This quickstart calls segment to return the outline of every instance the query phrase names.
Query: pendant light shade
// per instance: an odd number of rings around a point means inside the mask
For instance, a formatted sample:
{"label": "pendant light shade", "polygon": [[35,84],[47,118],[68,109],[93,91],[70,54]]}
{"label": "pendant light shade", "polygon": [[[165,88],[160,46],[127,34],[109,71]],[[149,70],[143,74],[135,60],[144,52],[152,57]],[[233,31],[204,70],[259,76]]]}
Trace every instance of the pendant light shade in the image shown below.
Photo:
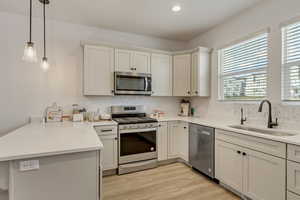
{"label": "pendant light shade", "polygon": [[24,53],[23,58],[24,61],[31,62],[37,62],[37,55],[34,43],[32,41],[32,0],[30,0],[30,16],[29,33],[29,40],[25,45]]}
{"label": "pendant light shade", "polygon": [[45,71],[47,71],[49,69],[50,65],[48,61],[48,58],[47,57],[43,57],[42,60],[41,64],[41,68]]}
{"label": "pendant light shade", "polygon": [[40,1],[43,5],[43,21],[44,19],[43,23],[44,39],[44,55],[41,62],[41,68],[45,71],[47,71],[50,67],[50,65],[48,59],[46,55],[46,10],[45,7],[47,6],[45,5],[50,3],[49,0],[40,0]]}

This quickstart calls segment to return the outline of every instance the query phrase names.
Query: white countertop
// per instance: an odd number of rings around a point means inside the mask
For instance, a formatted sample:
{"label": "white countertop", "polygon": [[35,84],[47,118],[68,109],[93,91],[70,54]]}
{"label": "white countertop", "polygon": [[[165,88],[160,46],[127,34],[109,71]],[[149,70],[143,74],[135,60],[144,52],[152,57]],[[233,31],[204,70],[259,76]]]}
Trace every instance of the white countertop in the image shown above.
{"label": "white countertop", "polygon": [[[300,145],[300,131],[290,130],[281,130],[284,132],[289,132],[297,135],[292,136],[274,136],[267,134],[263,134],[250,131],[243,130],[232,128],[229,126],[235,125],[239,125],[239,123],[238,122],[222,120],[215,119],[211,119],[195,117],[184,117],[176,116],[172,117],[164,117],[158,118],[159,123],[160,122],[175,121],[182,121],[190,123],[193,123],[201,125],[229,131],[234,132],[238,134],[240,134],[257,137],[274,141],[281,142],[289,144],[298,145]],[[260,128],[265,128],[263,127],[257,127]],[[279,130],[281,129],[276,129]]]}
{"label": "white countertop", "polygon": [[103,121],[105,122],[87,123],[75,123],[69,122],[40,124],[42,123],[35,123],[29,124],[10,133],[0,138],[0,161],[4,161],[22,159],[39,157],[63,154],[97,150],[102,150],[103,145],[93,127],[93,126],[106,125],[116,125],[116,123],[112,121]]}
{"label": "white countertop", "polygon": [[[38,123],[34,123],[27,125],[1,137],[0,138],[0,161],[5,161],[23,159],[47,156],[81,152],[87,151],[100,150],[104,147],[93,127],[96,126],[113,126],[118,124],[113,121],[102,121],[100,122],[94,122],[74,123],[70,122],[58,123],[50,123],[44,124]],[[172,116],[170,117],[157,118],[159,122],[178,121],[182,121],[234,132],[240,134],[252,136],[295,145],[300,145],[300,132],[294,131],[289,131],[296,134],[295,136],[275,136],[248,131],[231,128],[230,125],[238,125],[238,122],[194,117],[188,117]]]}

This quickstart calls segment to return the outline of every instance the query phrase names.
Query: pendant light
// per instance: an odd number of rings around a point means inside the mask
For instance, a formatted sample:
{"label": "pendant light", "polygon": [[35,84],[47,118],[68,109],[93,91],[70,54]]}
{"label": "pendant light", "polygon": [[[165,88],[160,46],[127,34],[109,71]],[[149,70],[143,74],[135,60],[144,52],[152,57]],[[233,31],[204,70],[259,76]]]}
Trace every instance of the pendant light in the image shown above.
{"label": "pendant light", "polygon": [[29,23],[30,21],[29,28],[29,41],[26,43],[24,51],[23,60],[29,62],[37,62],[37,55],[35,47],[33,42],[32,41],[32,0],[30,0],[30,18]]}
{"label": "pendant light", "polygon": [[41,63],[41,68],[46,71],[48,70],[50,66],[49,63],[48,59],[46,55],[46,4],[49,4],[50,3],[49,0],[40,0],[40,1],[43,5],[43,23],[44,39],[44,52],[43,57]]}

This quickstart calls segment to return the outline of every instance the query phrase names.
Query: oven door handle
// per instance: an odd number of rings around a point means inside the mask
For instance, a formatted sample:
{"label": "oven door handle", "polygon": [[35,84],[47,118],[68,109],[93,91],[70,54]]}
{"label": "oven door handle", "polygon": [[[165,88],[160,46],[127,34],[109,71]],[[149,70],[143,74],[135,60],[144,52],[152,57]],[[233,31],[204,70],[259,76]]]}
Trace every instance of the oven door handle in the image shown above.
{"label": "oven door handle", "polygon": [[145,82],[145,87],[144,91],[148,91],[148,78],[146,76],[144,80]]}
{"label": "oven door handle", "polygon": [[157,128],[148,128],[144,129],[139,129],[125,130],[119,130],[119,133],[122,134],[133,133],[146,132],[157,131]]}

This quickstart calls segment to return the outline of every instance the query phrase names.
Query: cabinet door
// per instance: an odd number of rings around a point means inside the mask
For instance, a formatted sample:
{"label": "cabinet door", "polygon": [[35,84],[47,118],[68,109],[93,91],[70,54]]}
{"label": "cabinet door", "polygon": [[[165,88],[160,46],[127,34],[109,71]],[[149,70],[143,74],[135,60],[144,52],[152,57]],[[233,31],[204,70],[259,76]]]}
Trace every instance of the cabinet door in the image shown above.
{"label": "cabinet door", "polygon": [[115,71],[124,72],[133,72],[133,55],[134,55],[132,51],[119,49],[116,49],[115,52]]}
{"label": "cabinet door", "polygon": [[157,138],[158,142],[157,146],[158,152],[158,160],[160,161],[167,160],[168,158],[168,126],[167,122],[163,123],[160,123],[158,129],[158,136]]}
{"label": "cabinet door", "polygon": [[198,62],[199,64],[198,60],[199,56],[198,57],[198,52],[192,54],[192,59],[191,76],[191,95],[194,96],[198,96]]}
{"label": "cabinet door", "polygon": [[189,128],[188,123],[182,122],[181,121],[179,125],[178,136],[178,142],[179,154],[181,158],[187,162],[189,161]]}
{"label": "cabinet door", "polygon": [[243,187],[243,157],[241,153],[242,152],[242,148],[236,145],[231,144],[217,140],[216,139],[215,150],[215,174],[217,179],[239,192],[242,192]]}
{"label": "cabinet door", "polygon": [[289,161],[287,161],[287,189],[292,192],[300,195],[300,164],[295,162]]}
{"label": "cabinet door", "polygon": [[191,61],[191,55],[189,54],[185,54],[187,55],[178,55],[174,56],[174,58],[173,63],[174,61],[173,70],[173,95],[176,96],[190,96],[190,85],[191,81],[190,81]]}
{"label": "cabinet door", "polygon": [[84,95],[113,95],[113,80],[114,62],[113,58],[114,54],[114,50],[111,48],[103,47],[85,46],[84,49]]}
{"label": "cabinet door", "polygon": [[101,152],[102,158],[101,157],[102,161],[103,170],[105,170],[116,169],[118,166],[118,149],[117,136],[115,135],[109,135],[107,136],[100,136],[101,140],[103,144],[104,148]]}
{"label": "cabinet door", "polygon": [[135,72],[140,73],[151,73],[150,69],[151,55],[149,53],[141,52],[134,52],[133,63],[133,67]]}
{"label": "cabinet door", "polygon": [[209,50],[204,48],[200,48],[199,51],[192,54],[192,60],[191,81],[191,95],[193,96],[197,96],[206,97],[210,96],[210,55]]}
{"label": "cabinet door", "polygon": [[180,157],[179,152],[179,138],[181,130],[179,123],[180,122],[169,122],[168,125],[168,159],[176,158]]}
{"label": "cabinet door", "polygon": [[285,199],[286,193],[286,178],[285,174],[286,172],[286,163],[285,159],[280,158],[247,149],[246,151],[243,151],[247,154],[243,156],[244,160],[244,186],[243,191],[244,195],[254,200],[281,200]]}
{"label": "cabinet door", "polygon": [[172,60],[171,56],[167,55],[157,54],[152,54],[151,58],[151,62],[152,82],[152,89],[153,93],[152,96],[172,96]]}

